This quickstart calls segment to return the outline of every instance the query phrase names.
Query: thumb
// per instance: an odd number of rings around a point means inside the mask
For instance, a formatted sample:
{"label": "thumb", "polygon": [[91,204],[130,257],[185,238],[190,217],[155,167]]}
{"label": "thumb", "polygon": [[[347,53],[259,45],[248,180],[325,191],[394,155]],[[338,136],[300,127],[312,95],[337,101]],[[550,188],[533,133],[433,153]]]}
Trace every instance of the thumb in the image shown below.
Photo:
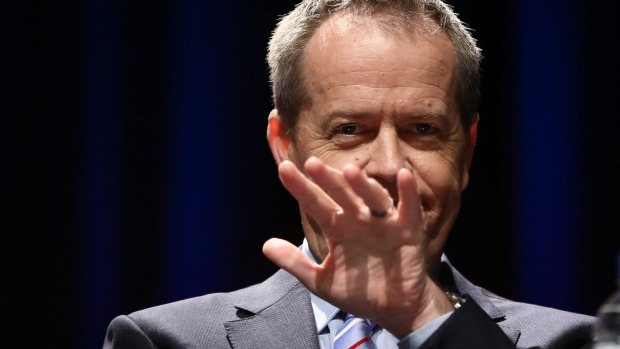
{"label": "thumb", "polygon": [[296,246],[285,240],[274,238],[270,238],[263,246],[263,254],[270,260],[279,267],[287,271],[295,277],[310,290],[314,290],[317,268],[318,266]]}

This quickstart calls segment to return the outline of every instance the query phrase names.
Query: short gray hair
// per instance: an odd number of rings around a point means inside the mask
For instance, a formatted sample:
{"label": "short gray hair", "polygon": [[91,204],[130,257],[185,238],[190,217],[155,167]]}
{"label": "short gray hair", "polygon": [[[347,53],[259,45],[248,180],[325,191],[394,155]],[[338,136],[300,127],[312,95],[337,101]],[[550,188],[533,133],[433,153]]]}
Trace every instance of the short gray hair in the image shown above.
{"label": "short gray hair", "polygon": [[454,47],[457,65],[456,70],[458,85],[457,95],[462,121],[465,125],[471,122],[480,98],[480,62],[482,58],[481,52],[465,24],[459,19],[450,6],[439,0],[303,0],[288,14],[282,17],[276,27],[269,42],[267,59],[269,66],[274,105],[278,110],[285,128],[293,132],[300,112],[310,101],[303,82],[302,65],[305,49],[310,39],[320,25],[334,13],[345,10],[353,10],[360,14],[367,15],[384,14],[401,20],[405,30],[415,28],[414,18],[432,19],[449,37]]}

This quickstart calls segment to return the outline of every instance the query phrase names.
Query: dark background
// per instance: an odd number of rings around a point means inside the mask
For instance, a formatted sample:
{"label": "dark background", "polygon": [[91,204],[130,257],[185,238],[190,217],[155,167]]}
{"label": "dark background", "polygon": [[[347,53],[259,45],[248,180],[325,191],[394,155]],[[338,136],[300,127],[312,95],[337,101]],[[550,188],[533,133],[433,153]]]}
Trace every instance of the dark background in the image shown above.
{"label": "dark background", "polygon": [[[280,185],[265,138],[266,121],[271,105],[265,54],[267,41],[279,15],[292,10],[294,1],[165,1],[78,0],[72,1],[25,1],[2,5],[2,135],[0,278],[0,336],[4,347],[100,348],[108,322],[116,315],[205,293],[231,290],[259,282],[276,270],[261,254],[261,244],[274,235],[299,243],[302,236],[296,204]],[[468,278],[502,295],[519,300],[591,314],[614,288],[614,257],[619,248],[620,109],[617,4],[611,0],[585,3],[577,0],[455,0],[450,2],[470,26],[484,51],[482,116],[470,187],[463,198],[463,208],[447,251],[452,261]]]}

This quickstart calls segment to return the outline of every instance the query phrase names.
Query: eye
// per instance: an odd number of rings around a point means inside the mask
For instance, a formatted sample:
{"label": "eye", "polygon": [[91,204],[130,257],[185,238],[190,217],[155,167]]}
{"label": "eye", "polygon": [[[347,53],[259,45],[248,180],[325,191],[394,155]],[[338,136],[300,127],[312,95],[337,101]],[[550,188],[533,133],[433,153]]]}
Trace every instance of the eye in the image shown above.
{"label": "eye", "polygon": [[425,135],[429,135],[435,133],[437,130],[436,126],[432,124],[428,123],[419,123],[415,126],[417,133]]}
{"label": "eye", "polygon": [[344,124],[346,125],[342,125],[337,128],[337,132],[338,132],[345,135],[353,135],[359,132],[359,126],[355,124]]}
{"label": "eye", "polygon": [[353,147],[363,142],[368,139],[371,135],[367,126],[363,124],[353,123],[341,123],[343,124],[333,125],[335,126],[332,130],[330,137],[330,141],[337,146],[345,148]]}

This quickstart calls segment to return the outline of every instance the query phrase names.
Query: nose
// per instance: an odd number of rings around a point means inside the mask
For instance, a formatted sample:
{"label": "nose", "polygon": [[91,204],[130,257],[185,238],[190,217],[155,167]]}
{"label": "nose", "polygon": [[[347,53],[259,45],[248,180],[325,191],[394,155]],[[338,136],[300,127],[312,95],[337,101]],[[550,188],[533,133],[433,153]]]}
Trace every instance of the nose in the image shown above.
{"label": "nose", "polygon": [[389,191],[393,198],[396,198],[396,180],[398,171],[402,168],[406,167],[406,161],[402,143],[395,128],[391,127],[382,127],[379,131],[376,137],[371,143],[368,150],[369,152],[368,161],[365,167],[365,170],[368,176],[377,180]]}

